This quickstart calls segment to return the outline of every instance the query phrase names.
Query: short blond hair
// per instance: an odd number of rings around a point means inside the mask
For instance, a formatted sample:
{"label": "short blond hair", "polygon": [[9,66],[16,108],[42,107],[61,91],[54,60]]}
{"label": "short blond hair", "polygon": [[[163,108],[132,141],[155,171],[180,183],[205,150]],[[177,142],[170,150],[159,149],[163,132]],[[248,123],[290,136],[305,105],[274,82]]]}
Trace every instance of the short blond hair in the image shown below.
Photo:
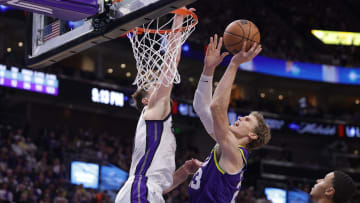
{"label": "short blond hair", "polygon": [[142,88],[140,88],[136,90],[136,92],[131,95],[133,99],[133,101],[137,110],[142,111],[142,109],[143,109],[145,105],[142,103],[142,99],[147,96],[147,92]]}
{"label": "short blond hair", "polygon": [[267,125],[262,114],[256,111],[254,111],[249,114],[252,115],[256,118],[257,122],[257,126],[253,129],[253,131],[258,137],[257,139],[253,140],[246,145],[247,149],[250,150],[257,149],[261,147],[269,142],[271,138],[270,128],[269,125]]}

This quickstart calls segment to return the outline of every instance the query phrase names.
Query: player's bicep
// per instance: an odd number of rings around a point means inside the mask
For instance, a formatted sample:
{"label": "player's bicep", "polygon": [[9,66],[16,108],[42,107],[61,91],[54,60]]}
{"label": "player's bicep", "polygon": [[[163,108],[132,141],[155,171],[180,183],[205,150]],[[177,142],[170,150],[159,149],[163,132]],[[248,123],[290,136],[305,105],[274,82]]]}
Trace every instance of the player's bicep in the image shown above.
{"label": "player's bicep", "polygon": [[172,85],[171,85],[167,87],[163,85],[159,85],[161,86],[154,90],[154,91],[151,95],[149,99],[148,109],[149,108],[151,108],[158,104],[162,102],[170,102],[170,96],[172,88]]}
{"label": "player's bicep", "polygon": [[221,109],[217,106],[215,106],[211,105],[210,110],[211,108],[211,113],[213,120],[213,124],[215,137],[218,143],[221,144],[222,141],[226,138],[228,133],[229,133],[229,125],[228,121],[227,112]]}
{"label": "player's bicep", "polygon": [[150,102],[149,101],[148,108],[144,114],[144,119],[147,120],[162,120],[168,116],[171,110],[170,103],[170,99],[165,97],[161,98],[160,97],[157,101],[150,104]]}

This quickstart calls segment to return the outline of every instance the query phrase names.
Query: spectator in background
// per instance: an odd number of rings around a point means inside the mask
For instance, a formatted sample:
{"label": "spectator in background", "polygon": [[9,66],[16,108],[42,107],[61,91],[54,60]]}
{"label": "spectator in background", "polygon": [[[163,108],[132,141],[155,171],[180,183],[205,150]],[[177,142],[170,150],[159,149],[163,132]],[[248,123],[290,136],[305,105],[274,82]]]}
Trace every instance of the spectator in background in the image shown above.
{"label": "spectator in background", "polygon": [[12,192],[8,190],[8,185],[7,183],[3,183],[0,190],[0,200],[4,202],[12,202],[13,200],[13,194]]}
{"label": "spectator in background", "polygon": [[267,195],[263,194],[256,200],[256,203],[272,203],[272,201],[271,200],[267,200],[266,196]]}
{"label": "spectator in background", "polygon": [[54,200],[54,203],[68,203],[68,200],[66,198],[66,192],[64,190],[60,189],[59,191],[58,189],[57,195]]}

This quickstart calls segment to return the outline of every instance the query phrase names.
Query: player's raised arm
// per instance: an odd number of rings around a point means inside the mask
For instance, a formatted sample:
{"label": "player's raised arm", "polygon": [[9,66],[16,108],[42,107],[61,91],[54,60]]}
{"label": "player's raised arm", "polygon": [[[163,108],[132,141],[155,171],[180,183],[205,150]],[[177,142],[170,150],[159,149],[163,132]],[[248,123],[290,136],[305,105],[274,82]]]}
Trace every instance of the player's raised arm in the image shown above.
{"label": "player's raised arm", "polygon": [[238,69],[238,66],[242,63],[252,60],[255,56],[259,54],[262,48],[255,43],[248,52],[245,51],[246,43],[244,43],[241,51],[234,55],[232,59],[220,81],[215,91],[211,105],[211,112],[213,117],[215,138],[220,145],[221,150],[226,159],[221,161],[227,161],[235,163],[242,159],[238,159],[239,153],[236,146],[236,138],[233,136],[231,136],[231,132],[229,128],[228,113],[228,107],[229,105],[232,86]]}
{"label": "player's raised arm", "polygon": [[[181,36],[181,31],[179,32],[169,34],[167,41],[170,42],[166,45],[165,52],[165,64],[161,74],[165,74],[160,76],[159,81],[165,80],[163,77],[172,78],[168,76],[174,72],[166,69],[177,69],[181,56],[181,47],[180,45],[176,51],[177,45],[176,43],[180,43],[182,35]],[[165,111],[164,113],[159,112],[155,115],[160,115],[166,116],[170,111],[170,96],[173,84],[169,85],[164,85],[162,82],[154,91],[151,95],[149,101],[148,108],[150,109],[155,107]],[[173,21],[172,30],[182,29],[185,16],[186,15],[176,14]],[[169,57],[176,57],[176,65],[170,66],[168,65]],[[195,8],[190,8],[189,11],[195,11]],[[177,52],[177,55],[172,54],[173,52]],[[153,118],[156,119],[162,119],[160,118]]]}
{"label": "player's raised arm", "polygon": [[210,108],[210,104],[212,100],[212,95],[213,77],[215,69],[228,54],[228,52],[223,52],[225,53],[220,54],[223,41],[222,36],[218,41],[218,35],[216,34],[211,38],[207,48],[205,57],[203,71],[199,81],[194,97],[193,104],[195,112],[198,114],[208,134],[216,141],[214,134],[213,125],[213,120],[211,114]]}

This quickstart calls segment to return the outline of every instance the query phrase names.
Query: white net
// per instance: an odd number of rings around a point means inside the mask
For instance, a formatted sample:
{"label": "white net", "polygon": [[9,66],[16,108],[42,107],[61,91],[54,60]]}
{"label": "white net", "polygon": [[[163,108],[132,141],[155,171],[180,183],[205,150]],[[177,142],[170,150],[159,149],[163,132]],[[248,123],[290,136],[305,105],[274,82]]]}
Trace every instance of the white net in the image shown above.
{"label": "white net", "polygon": [[[138,86],[140,88],[147,90],[151,87],[159,87],[159,85],[169,86],[174,83],[176,84],[180,83],[180,76],[177,69],[178,61],[178,56],[185,41],[195,29],[195,25],[197,24],[197,16],[191,12],[186,11],[194,15],[186,15],[184,18],[183,23],[178,26],[172,26],[175,19],[175,14],[169,20],[164,17],[158,18],[153,20],[149,23],[142,26],[142,28],[135,28],[127,35],[131,42],[136,63],[137,71],[137,75],[133,84]],[[167,21],[164,24],[163,21]]]}

